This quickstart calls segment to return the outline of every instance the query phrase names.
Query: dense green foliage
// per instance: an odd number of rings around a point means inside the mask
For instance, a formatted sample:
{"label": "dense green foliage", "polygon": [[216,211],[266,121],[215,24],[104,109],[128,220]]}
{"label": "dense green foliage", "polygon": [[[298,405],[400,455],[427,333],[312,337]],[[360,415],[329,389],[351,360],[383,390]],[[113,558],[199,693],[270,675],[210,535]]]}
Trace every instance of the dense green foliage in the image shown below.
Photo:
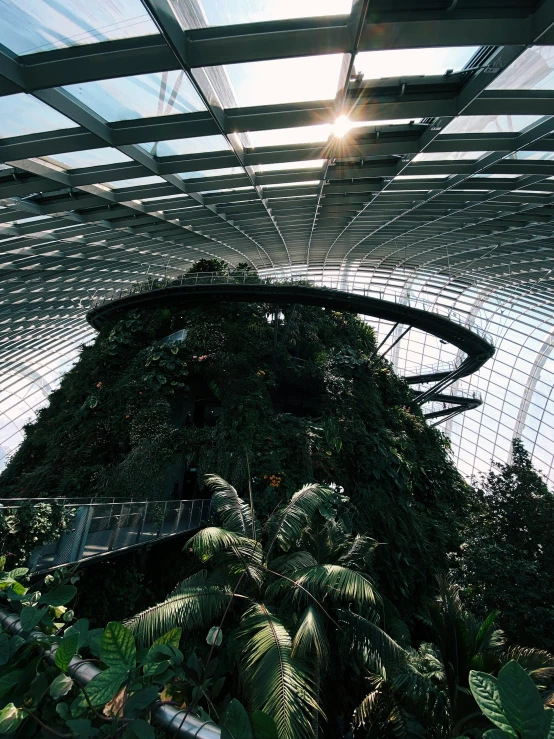
{"label": "dense green foliage", "polygon": [[475,492],[467,517],[461,519],[463,541],[459,553],[452,559],[455,566],[454,576],[464,587],[464,599],[476,613],[484,614],[494,608],[500,611],[499,622],[511,640],[530,646],[554,650],[554,497],[539,474],[534,470],[529,455],[519,440],[514,440],[513,459],[509,464],[496,466]]}
{"label": "dense green foliage", "polygon": [[[281,306],[277,341],[274,345],[273,305],[224,303],[185,310],[165,308],[131,312],[104,327],[94,345],[85,347],[76,366],[68,373],[35,424],[27,427],[25,440],[0,479],[3,496],[129,495],[159,498],[168,493],[164,483],[168,465],[178,460],[197,466],[199,480],[213,471],[245,489],[250,482],[261,519],[306,482],[338,485],[351,500],[350,513],[358,529],[381,543],[375,554],[375,574],[381,591],[402,610],[408,622],[434,587],[433,578],[445,565],[446,552],[456,544],[455,513],[463,504],[466,488],[447,456],[445,437],[425,423],[408,386],[395,375],[390,365],[376,356],[373,330],[354,316],[307,306]],[[180,407],[206,397],[222,411],[215,426],[174,422]],[[188,332],[184,343],[160,343],[160,339],[184,327]]]}

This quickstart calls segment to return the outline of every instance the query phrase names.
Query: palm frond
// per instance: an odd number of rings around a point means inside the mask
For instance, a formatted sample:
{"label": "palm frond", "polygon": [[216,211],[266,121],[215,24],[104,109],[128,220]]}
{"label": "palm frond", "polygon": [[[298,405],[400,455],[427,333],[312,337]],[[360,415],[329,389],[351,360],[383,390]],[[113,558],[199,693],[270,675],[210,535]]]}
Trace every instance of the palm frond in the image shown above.
{"label": "palm frond", "polygon": [[407,660],[408,656],[405,650],[378,626],[367,619],[347,609],[339,609],[337,613],[339,623],[345,626],[343,633],[348,649],[354,650],[361,655],[366,655],[373,667],[374,662],[373,657],[377,657],[380,662],[386,667],[400,663]]}
{"label": "palm frond", "polygon": [[311,553],[303,550],[282,556],[272,560],[271,569],[289,577],[301,570],[317,565],[317,562]]}
{"label": "palm frond", "polygon": [[242,546],[254,550],[260,547],[259,543],[241,535],[219,527],[206,527],[201,529],[192,537],[187,542],[186,547],[192,549],[193,553],[203,562],[206,562],[216,555],[223,551]]}
{"label": "palm frond", "polygon": [[283,551],[288,551],[298,540],[306,523],[313,517],[319,506],[327,500],[334,498],[335,492],[316,483],[306,485],[293,495],[288,505],[272,514],[267,523],[268,541],[268,556],[277,542]]}
{"label": "palm frond", "polygon": [[266,576],[266,569],[263,564],[263,551],[261,545],[257,542],[244,539],[244,543],[235,544],[213,556],[210,560],[210,563],[219,570],[225,572],[228,577],[234,580],[244,574],[246,575],[254,586],[258,588],[261,586]]}
{"label": "palm frond", "polygon": [[255,603],[244,615],[238,632],[238,642],[242,649],[240,665],[241,669],[241,676],[253,710],[262,710],[273,718],[277,727],[279,739],[310,739],[313,735],[313,721],[316,714],[321,712],[316,700],[313,681],[306,667],[296,658],[292,657],[292,646],[290,634],[280,619],[265,606],[266,605]]}
{"label": "palm frond", "polygon": [[501,662],[504,664],[512,660],[517,661],[537,683],[550,679],[554,676],[554,655],[544,650],[516,646],[509,649],[501,657]]}
{"label": "palm frond", "polygon": [[501,650],[505,643],[505,638],[503,632],[494,626],[500,611],[492,611],[480,624],[474,642],[474,650],[476,653],[480,652]]}
{"label": "palm frond", "polygon": [[349,546],[341,555],[337,561],[341,564],[350,567],[361,567],[367,564],[373,551],[378,544],[375,540],[369,537],[360,535],[356,535],[351,541]]}
{"label": "palm frond", "polygon": [[235,488],[221,477],[210,473],[205,478],[207,486],[213,491],[212,501],[221,517],[224,529],[254,539],[259,539],[259,524],[254,516],[254,520],[250,508],[239,496]]}
{"label": "palm frond", "polygon": [[173,591],[166,600],[128,619],[125,624],[135,635],[142,645],[151,643],[156,639],[171,629],[179,626],[188,631],[198,628],[206,628],[212,624],[214,620],[220,617],[232,596],[230,589],[224,586],[214,577],[209,577],[206,571],[200,571],[181,582]]}
{"label": "palm frond", "polygon": [[373,606],[381,600],[370,579],[364,574],[336,564],[325,564],[308,568],[297,573],[294,580],[299,587],[296,592],[295,597],[300,598],[305,597],[302,588],[320,600],[326,600],[336,604],[354,603],[361,607]]}
{"label": "palm frond", "polygon": [[329,653],[329,646],[324,626],[322,615],[316,606],[310,605],[305,610],[300,618],[292,644],[292,657],[296,656],[310,663],[314,663],[318,668],[322,668],[326,664]]}

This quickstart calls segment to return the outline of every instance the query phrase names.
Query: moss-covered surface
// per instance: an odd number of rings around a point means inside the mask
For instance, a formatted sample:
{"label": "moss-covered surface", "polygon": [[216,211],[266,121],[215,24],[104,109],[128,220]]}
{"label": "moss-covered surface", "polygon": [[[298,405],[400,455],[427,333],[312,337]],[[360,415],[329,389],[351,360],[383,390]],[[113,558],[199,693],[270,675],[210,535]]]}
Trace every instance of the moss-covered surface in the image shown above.
{"label": "moss-covered surface", "polygon": [[[26,438],[0,479],[2,496],[122,496],[167,497],[167,469],[172,464],[198,469],[198,481],[207,471],[221,475],[242,491],[248,489],[248,469],[258,514],[262,518],[309,480],[341,486],[350,498],[354,527],[380,541],[375,558],[379,589],[399,607],[407,620],[432,590],[434,576],[445,567],[445,555],[453,543],[455,515],[464,503],[465,486],[448,458],[446,438],[426,424],[410,390],[385,361],[374,358],[375,342],[372,330],[357,317],[308,306],[284,306],[275,347],[271,305],[224,303],[191,309],[165,308],[131,312],[103,328],[94,345],[83,348],[78,364],[67,374],[36,422],[26,428]],[[188,332],[184,343],[163,343],[159,340],[184,327]]]}

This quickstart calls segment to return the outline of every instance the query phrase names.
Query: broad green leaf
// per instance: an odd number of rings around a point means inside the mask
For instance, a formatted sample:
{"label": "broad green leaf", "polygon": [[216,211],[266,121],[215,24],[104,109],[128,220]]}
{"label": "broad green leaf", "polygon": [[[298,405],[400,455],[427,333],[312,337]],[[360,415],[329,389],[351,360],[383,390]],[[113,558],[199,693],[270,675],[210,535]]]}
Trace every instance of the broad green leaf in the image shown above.
{"label": "broad green leaf", "polygon": [[252,739],[252,732],[248,715],[244,707],[237,699],[233,698],[227,707],[221,719],[221,739]]}
{"label": "broad green leaf", "polygon": [[213,626],[215,627],[211,627],[206,638],[207,644],[214,646],[220,646],[223,640],[223,636],[221,628]]}
{"label": "broad green leaf", "polygon": [[120,623],[116,622],[110,622],[106,627],[103,634],[100,646],[100,657],[109,667],[122,668],[129,670],[134,668],[136,664],[136,647],[134,637],[130,631]]}
{"label": "broad green leaf", "polygon": [[473,695],[479,707],[487,718],[498,727],[515,738],[516,734],[504,713],[496,678],[486,673],[475,671],[471,671],[469,677],[469,684]]}
{"label": "broad green leaf", "polygon": [[139,739],[154,739],[155,735],[154,729],[152,727],[148,722],[142,719],[136,719],[129,724],[128,729],[130,731]]}
{"label": "broad green leaf", "polygon": [[93,727],[90,720],[86,719],[75,719],[71,720],[67,720],[66,723],[69,728],[75,735],[81,739],[87,739],[90,737],[95,737],[100,734],[99,730]]}
{"label": "broad green leaf", "polygon": [[27,716],[16,707],[13,703],[8,703],[0,712],[0,734],[8,734],[13,733],[24,719]]}
{"label": "broad green leaf", "polygon": [[182,627],[177,627],[172,629],[154,641],[153,646],[161,644],[168,644],[178,648],[179,646],[182,634]]}
{"label": "broad green leaf", "polygon": [[100,647],[103,634],[104,630],[103,628],[98,628],[90,630],[88,637],[88,646],[90,650],[95,657],[100,657]]}
{"label": "broad green leaf", "polygon": [[56,712],[63,720],[67,719],[70,714],[69,713],[69,707],[66,703],[62,702],[58,702],[56,705]]}
{"label": "broad green leaf", "polygon": [[45,608],[41,609],[37,607],[23,606],[20,616],[21,625],[24,631],[32,631],[37,625],[46,612]]}
{"label": "broad green leaf", "polygon": [[24,587],[21,583],[13,582],[7,591],[7,596],[8,600],[13,601],[17,601],[22,599],[26,594],[28,589]]}
{"label": "broad green leaf", "polygon": [[23,577],[29,572],[29,568],[20,567],[22,568],[16,568],[9,572],[8,574],[12,579],[17,580],[22,577]]}
{"label": "broad green leaf", "polygon": [[43,696],[48,690],[49,686],[49,682],[44,672],[39,672],[32,681],[30,685],[29,692],[35,704],[39,702]]}
{"label": "broad green leaf", "polygon": [[253,712],[251,716],[255,739],[279,739],[276,724],[272,717],[265,713],[259,710]]}
{"label": "broad green leaf", "polygon": [[159,698],[159,693],[157,688],[153,686],[149,686],[136,692],[127,699],[124,706],[124,716],[127,718],[137,718],[139,714]]}
{"label": "broad green leaf", "polygon": [[72,659],[75,655],[78,649],[79,643],[79,633],[73,633],[75,634],[66,635],[59,644],[55,654],[55,662],[56,666],[63,671],[67,670]]}
{"label": "broad green leaf", "polygon": [[68,584],[64,584],[48,592],[41,595],[40,602],[55,607],[63,606],[68,603],[75,597],[77,590],[75,586]]}
{"label": "broad green leaf", "polygon": [[504,713],[513,728],[517,732],[525,739],[546,739],[547,729],[543,704],[538,690],[531,678],[523,668],[515,660],[511,660],[500,671],[498,677],[498,689]]}
{"label": "broad green leaf", "polygon": [[65,630],[64,634],[64,638],[69,636],[73,634],[78,634],[79,638],[79,643],[77,651],[86,645],[88,640],[89,632],[89,622],[87,618],[82,618],[77,621],[71,626]]}
{"label": "broad green leaf", "polygon": [[17,683],[22,674],[23,670],[15,670],[11,672],[0,677],[0,700],[9,693],[9,692]]}
{"label": "broad green leaf", "polygon": [[55,700],[67,694],[71,689],[73,685],[73,680],[68,676],[62,673],[55,678],[50,686],[50,693],[51,697]]}
{"label": "broad green leaf", "polygon": [[9,638],[7,634],[0,634],[0,665],[4,665],[8,662],[10,655],[10,649]]}
{"label": "broad green leaf", "polygon": [[507,733],[500,729],[492,729],[487,731],[483,735],[483,739],[511,739],[512,735]]}
{"label": "broad green leaf", "polygon": [[86,688],[86,692],[94,706],[103,705],[109,702],[119,690],[127,677],[128,672],[125,668],[110,667],[93,678]]}

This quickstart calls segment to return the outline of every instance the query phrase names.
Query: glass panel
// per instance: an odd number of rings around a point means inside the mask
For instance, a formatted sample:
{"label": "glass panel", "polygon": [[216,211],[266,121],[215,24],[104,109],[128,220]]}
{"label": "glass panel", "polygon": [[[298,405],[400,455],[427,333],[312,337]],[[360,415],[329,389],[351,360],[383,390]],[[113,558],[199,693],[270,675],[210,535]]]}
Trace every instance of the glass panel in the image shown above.
{"label": "glass panel", "polygon": [[131,158],[116,149],[107,147],[97,149],[66,153],[42,158],[42,161],[52,164],[63,169],[77,169],[132,161]]}
{"label": "glass panel", "polygon": [[146,117],[171,115],[205,110],[203,103],[183,71],[177,70],[166,72],[111,79],[71,85],[64,87],[65,90],[107,121],[128,120]]}
{"label": "glass panel", "polygon": [[480,116],[460,116],[456,118],[444,128],[441,134],[477,133],[519,132],[546,118],[545,116],[523,115],[484,115]]}
{"label": "glass panel", "polygon": [[144,177],[120,180],[113,182],[102,183],[106,186],[114,188],[123,188],[162,183],[167,182],[162,178],[158,176],[147,176]]}
{"label": "glass panel", "polygon": [[215,190],[204,191],[200,191],[200,194],[206,193],[211,195],[215,194],[224,193],[241,192],[246,191],[250,191],[254,192],[255,188],[252,186],[244,186],[242,187],[230,188],[226,188]]}
{"label": "glass panel", "polygon": [[316,160],[310,160],[282,163],[276,163],[257,165],[255,168],[258,173],[283,170],[291,169],[289,170],[301,169],[318,168],[322,167],[327,160],[323,159]]}
{"label": "glass panel", "polygon": [[444,75],[448,70],[459,71],[464,67],[477,51],[479,47],[454,47],[450,48],[424,48],[397,50],[367,51],[358,53],[355,60],[355,71],[363,74],[365,79],[371,79],[423,75]]}
{"label": "glass panel", "polygon": [[506,157],[506,159],[529,160],[549,160],[554,159],[554,152],[548,151],[519,151],[513,153]]}
{"label": "glass panel", "polygon": [[170,0],[172,8],[182,27],[186,29],[208,25],[213,26],[220,26],[285,19],[333,15],[349,14],[351,10],[352,0],[200,0],[202,18],[194,17],[190,12],[186,0]]}
{"label": "glass panel", "polygon": [[227,175],[241,175],[245,174],[244,170],[240,167],[228,167],[230,168],[211,169],[200,171],[181,173],[178,175],[184,180],[200,178],[217,177]]}
{"label": "glass panel", "polygon": [[311,181],[292,182],[278,183],[268,184],[264,184],[263,187],[265,189],[271,188],[294,187],[313,185],[319,185],[321,180],[313,180]]}
{"label": "glass panel", "polygon": [[350,121],[350,128],[373,127],[399,125],[420,124],[423,119],[421,118],[416,118],[414,119],[398,119],[384,120],[362,121]]}
{"label": "glass panel", "polygon": [[519,57],[489,85],[488,89],[493,90],[513,89],[518,90],[532,90],[537,89],[554,90],[554,46],[542,46],[528,49]]}
{"label": "glass panel", "polygon": [[31,134],[46,131],[78,127],[78,124],[53,109],[48,105],[28,94],[22,93],[8,96],[0,97],[0,137],[6,138]]}
{"label": "glass panel", "polygon": [[489,153],[485,151],[469,151],[467,152],[457,152],[435,153],[425,153],[417,154],[412,161],[416,162],[431,161],[444,161],[467,160],[476,160]]}
{"label": "glass panel", "polygon": [[144,143],[139,145],[150,154],[159,158],[163,157],[220,151],[225,151],[231,148],[225,138],[220,135],[212,135],[208,136],[203,136],[157,142]]}
{"label": "glass panel", "polygon": [[303,126],[291,128],[272,129],[249,132],[246,134],[250,141],[253,147],[268,147],[290,145],[305,143],[314,143],[325,142],[329,137],[331,130],[330,124],[321,124],[323,125]]}
{"label": "glass panel", "polygon": [[0,0],[0,43],[19,55],[78,45],[90,44],[103,41],[147,35],[158,34],[157,29],[140,0],[113,0],[101,2],[91,2],[87,0],[74,0],[70,3],[58,2],[54,0]]}
{"label": "glass panel", "polygon": [[394,181],[400,180],[429,179],[444,179],[452,175],[440,174],[426,175],[420,174],[422,175],[399,175],[394,178]]}
{"label": "glass panel", "polygon": [[483,178],[504,179],[511,179],[518,178],[522,175],[516,174],[476,174],[471,176],[474,178]]}
{"label": "glass panel", "polygon": [[317,55],[316,56],[243,63],[227,65],[223,68],[229,80],[238,107],[259,106],[294,102],[335,99],[342,60],[342,54]]}

